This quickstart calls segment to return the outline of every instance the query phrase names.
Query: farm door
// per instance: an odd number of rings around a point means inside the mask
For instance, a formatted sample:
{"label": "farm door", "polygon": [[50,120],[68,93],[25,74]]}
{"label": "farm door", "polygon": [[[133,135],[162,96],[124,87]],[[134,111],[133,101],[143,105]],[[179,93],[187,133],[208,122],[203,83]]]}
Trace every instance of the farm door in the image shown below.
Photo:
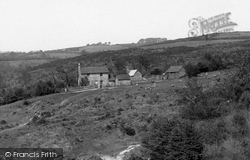
{"label": "farm door", "polygon": [[101,80],[100,83],[100,88],[102,88],[103,82],[103,80]]}

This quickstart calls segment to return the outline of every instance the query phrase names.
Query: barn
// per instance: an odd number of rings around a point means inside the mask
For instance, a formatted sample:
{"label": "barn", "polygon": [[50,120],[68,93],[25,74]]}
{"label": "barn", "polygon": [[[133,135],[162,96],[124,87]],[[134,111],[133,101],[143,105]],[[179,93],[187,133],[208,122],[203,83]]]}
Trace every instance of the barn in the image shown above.
{"label": "barn", "polygon": [[127,74],[123,74],[121,75],[116,75],[116,85],[131,85],[131,80],[129,75]]}
{"label": "barn", "polygon": [[167,78],[168,79],[177,79],[185,76],[186,74],[186,72],[183,66],[170,66],[170,67],[164,74]]}
{"label": "barn", "polygon": [[78,67],[78,85],[80,86],[83,79],[86,78],[88,79],[90,87],[91,86],[98,87],[98,88],[102,88],[103,86],[107,86],[109,83],[109,72],[107,67],[82,67],[82,69],[79,62]]}
{"label": "barn", "polygon": [[139,82],[143,80],[142,75],[138,70],[130,70],[129,73],[128,73],[133,84],[134,83]]}

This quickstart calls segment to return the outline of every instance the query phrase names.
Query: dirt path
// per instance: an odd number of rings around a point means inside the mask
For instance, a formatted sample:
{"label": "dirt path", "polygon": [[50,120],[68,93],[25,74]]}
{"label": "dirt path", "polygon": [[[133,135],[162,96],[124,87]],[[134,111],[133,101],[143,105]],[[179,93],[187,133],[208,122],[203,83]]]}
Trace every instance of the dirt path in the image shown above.
{"label": "dirt path", "polygon": [[29,120],[29,121],[26,122],[15,127],[7,129],[0,131],[0,135],[1,134],[5,132],[11,131],[17,129],[18,129],[25,126],[26,125],[33,120],[32,119],[31,117]]}
{"label": "dirt path", "polygon": [[126,149],[120,152],[116,157],[106,156],[105,156],[100,157],[104,160],[123,160],[124,157],[126,153],[128,153],[136,148],[142,146],[139,144],[135,145],[131,145]]}

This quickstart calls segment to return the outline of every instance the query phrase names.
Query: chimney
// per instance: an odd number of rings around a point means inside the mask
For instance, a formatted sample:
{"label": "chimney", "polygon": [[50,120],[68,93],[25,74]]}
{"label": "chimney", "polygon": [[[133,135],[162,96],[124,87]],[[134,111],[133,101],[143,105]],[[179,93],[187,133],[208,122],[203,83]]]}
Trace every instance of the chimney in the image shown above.
{"label": "chimney", "polygon": [[78,86],[82,85],[81,84],[81,66],[79,62],[78,64]]}

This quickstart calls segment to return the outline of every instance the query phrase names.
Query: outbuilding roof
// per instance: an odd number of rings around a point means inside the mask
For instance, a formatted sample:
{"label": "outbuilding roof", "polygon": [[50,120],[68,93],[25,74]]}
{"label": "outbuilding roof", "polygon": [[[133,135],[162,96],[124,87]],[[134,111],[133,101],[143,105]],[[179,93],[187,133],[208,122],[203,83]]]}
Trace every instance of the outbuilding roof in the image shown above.
{"label": "outbuilding roof", "polygon": [[135,74],[138,70],[130,70],[129,72],[129,76],[134,76]]}
{"label": "outbuilding roof", "polygon": [[130,80],[130,76],[127,74],[121,74],[123,75],[118,75],[115,77],[119,80]]}
{"label": "outbuilding roof", "polygon": [[84,74],[99,73],[109,73],[108,68],[106,67],[82,67],[81,69],[81,73]]}
{"label": "outbuilding roof", "polygon": [[164,73],[174,73],[179,72],[179,70],[183,67],[181,66],[170,66],[170,68]]}

